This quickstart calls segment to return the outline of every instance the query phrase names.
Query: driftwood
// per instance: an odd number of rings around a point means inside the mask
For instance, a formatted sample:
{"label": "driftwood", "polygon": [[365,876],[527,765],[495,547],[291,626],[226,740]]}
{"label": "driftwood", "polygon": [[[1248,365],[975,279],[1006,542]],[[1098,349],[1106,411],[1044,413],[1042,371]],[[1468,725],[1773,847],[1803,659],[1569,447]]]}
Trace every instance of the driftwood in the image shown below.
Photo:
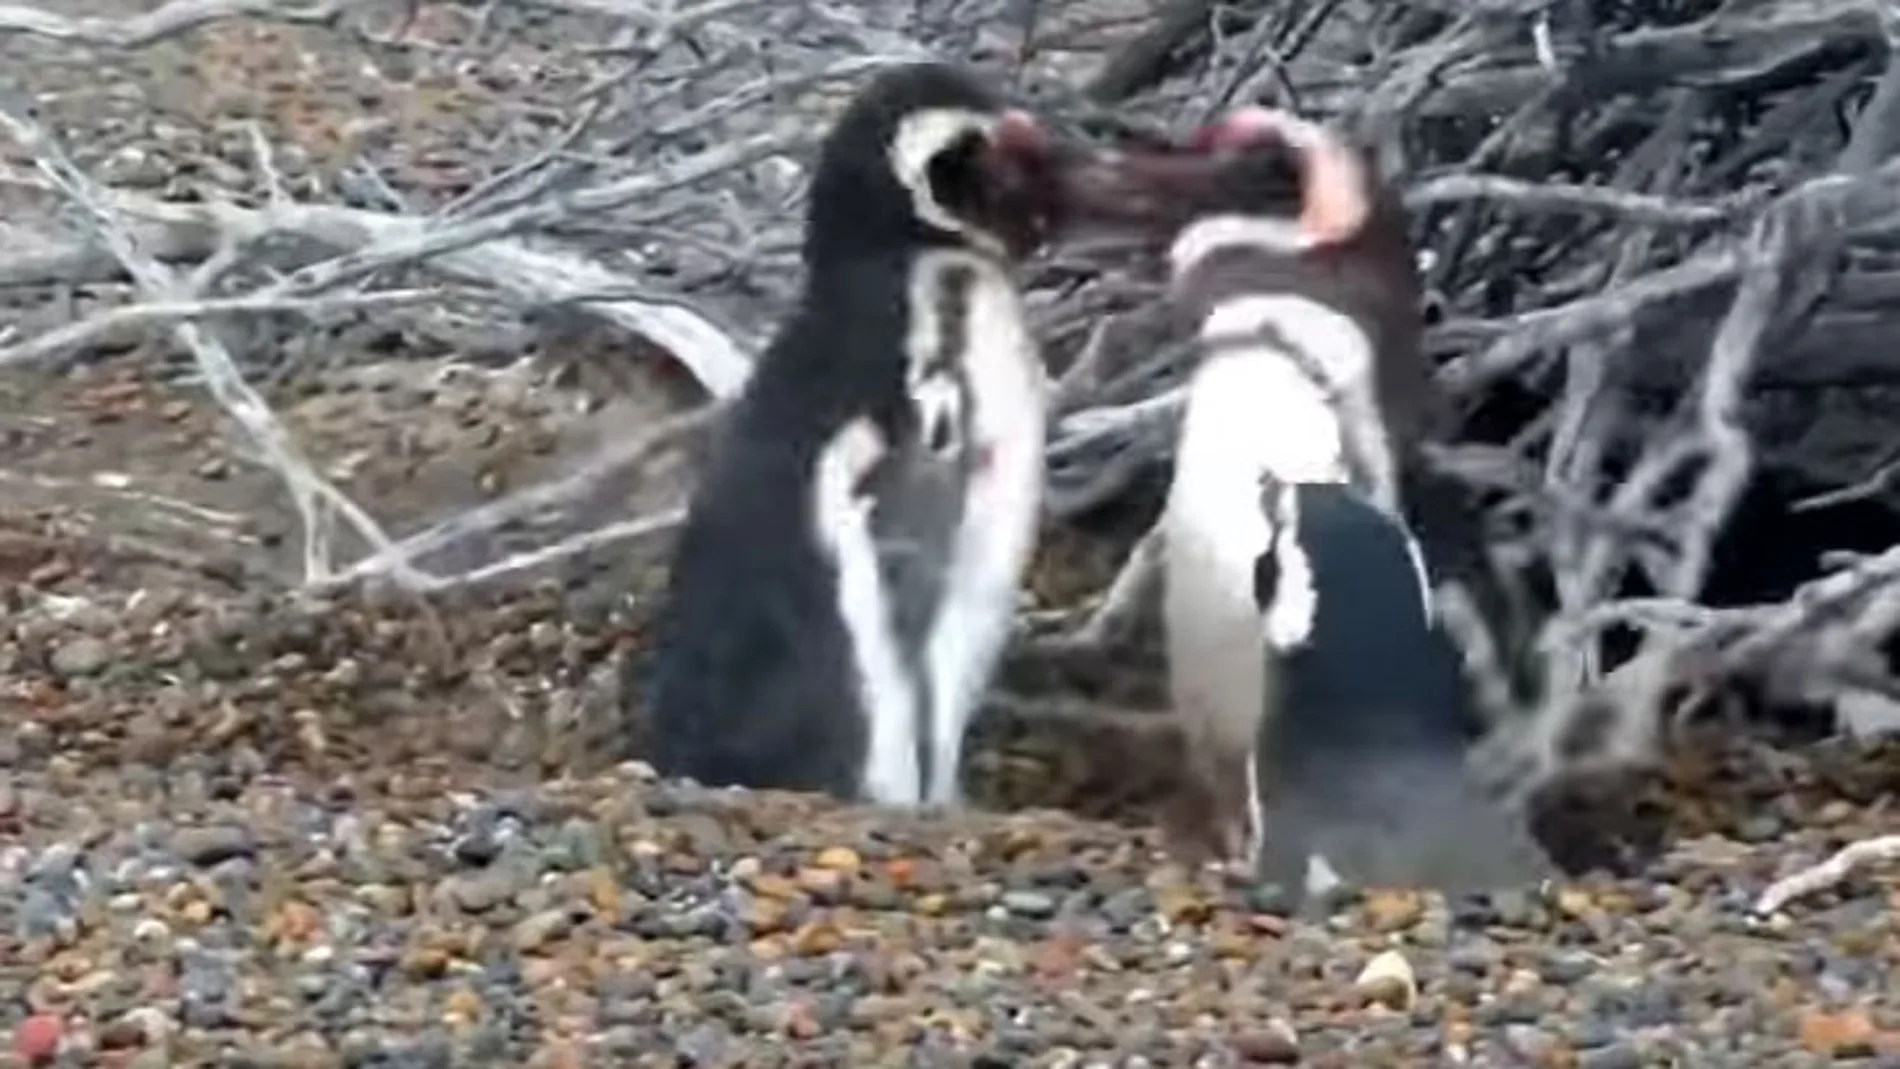
{"label": "driftwood", "polygon": [[[1761,471],[1800,473],[1811,510],[1873,500],[1900,514],[1884,427],[1820,455],[1802,444],[1840,420],[1842,393],[1900,381],[1892,310],[1900,296],[1900,18],[1881,0],[1655,0],[1589,5],[1563,0],[1177,1],[1125,11],[1099,0],[871,5],[763,0],[494,0],[470,15],[489,36],[545,12],[587,18],[618,70],[575,96],[571,121],[533,158],[498,160],[481,186],[442,204],[289,197],[273,165],[271,130],[254,128],[256,189],[182,204],[100,184],[16,94],[0,96],[0,125],[23,150],[1,181],[68,225],[39,229],[0,266],[0,287],[129,284],[124,305],[34,335],[0,330],[0,363],[83,359],[95,338],[136,324],[171,333],[283,480],[304,517],[305,583],[318,587],[379,577],[419,591],[510,574],[583,548],[668,530],[677,508],[453,575],[425,571],[421,558],[538,509],[582,497],[596,480],[714,418],[791,290],[800,168],[817,128],[858,76],[882,63],[928,57],[967,59],[994,70],[1076,131],[1177,130],[1245,99],[1287,103],[1365,136],[1404,187],[1435,316],[1427,342],[1468,421],[1434,461],[1487,492],[1500,568],[1550,602],[1541,666],[1546,699],[1495,741],[1534,777],[1554,765],[1579,708],[1609,708],[1600,755],[1638,761],[1655,755],[1665,697],[1689,675],[1702,686],[1768,685],[1811,702],[1900,689],[1878,652],[1900,621],[1900,549],[1824,567],[1770,604],[1712,605],[1713,564],[1737,504]],[[639,339],[697,380],[709,407],[610,448],[574,474],[395,540],[311,468],[248,380],[269,355],[231,350],[198,324],[266,316],[318,324],[341,309],[387,316],[454,295],[496,332],[532,330],[546,313],[594,318]],[[1127,248],[1072,248],[1045,257],[1030,274],[1033,302],[1054,367],[1050,514],[1065,523],[1147,493],[1167,463],[1184,357],[1154,305],[1154,266]],[[309,24],[367,48],[404,48],[412,12],[403,4],[345,0],[178,0],[124,23],[64,17],[54,9],[0,3],[0,30],[123,51],[235,17]],[[1025,654],[1104,647],[1144,608],[1151,539],[1095,605],[1025,618]],[[360,560],[335,561],[329,532],[340,518],[371,548]],[[660,238],[672,243],[666,257],[634,250]]]}

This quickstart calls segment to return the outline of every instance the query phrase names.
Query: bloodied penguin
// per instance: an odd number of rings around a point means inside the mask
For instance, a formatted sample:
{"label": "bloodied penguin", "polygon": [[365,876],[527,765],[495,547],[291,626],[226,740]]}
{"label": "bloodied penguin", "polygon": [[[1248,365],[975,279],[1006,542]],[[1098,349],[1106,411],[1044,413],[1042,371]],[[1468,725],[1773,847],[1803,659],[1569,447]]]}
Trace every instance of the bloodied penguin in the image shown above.
{"label": "bloodied penguin", "polygon": [[1409,525],[1410,443],[1430,419],[1427,365],[1419,354],[1418,287],[1401,217],[1362,153],[1322,128],[1283,112],[1243,108],[1201,134],[1202,157],[1128,163],[1151,201],[1178,214],[1168,252],[1172,300],[1197,331],[1198,349],[1162,523],[1163,614],[1173,696],[1221,849],[1299,901],[1317,884],[1427,886],[1450,892],[1537,882],[1552,871],[1522,822],[1482,791],[1465,763],[1472,722],[1470,680],[1438,614],[1424,557]]}
{"label": "bloodied penguin", "polygon": [[1041,244],[1050,209],[1043,174],[1050,144],[1037,124],[957,67],[920,64],[885,69],[851,100],[821,145],[809,185],[802,253],[805,281],[796,306],[760,359],[709,458],[677,545],[648,688],[654,766],[708,784],[803,790],[892,804],[955,802],[963,734],[1011,626],[1019,581],[1035,537],[1043,468],[1044,374],[1011,273],[1013,261]]}

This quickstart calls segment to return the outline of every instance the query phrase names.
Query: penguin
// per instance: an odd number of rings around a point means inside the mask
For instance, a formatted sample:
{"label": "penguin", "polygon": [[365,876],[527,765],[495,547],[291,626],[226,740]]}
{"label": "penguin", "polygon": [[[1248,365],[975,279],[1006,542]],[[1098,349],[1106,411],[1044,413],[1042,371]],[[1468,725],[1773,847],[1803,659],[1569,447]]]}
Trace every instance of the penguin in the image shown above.
{"label": "penguin", "polygon": [[1282,482],[1268,476],[1262,487],[1263,508],[1273,529],[1269,551],[1255,560],[1253,593],[1267,626],[1276,708],[1259,723],[1254,747],[1246,754],[1247,847],[1249,871],[1280,886],[1292,906],[1337,884],[1426,887],[1451,894],[1533,885],[1557,874],[1524,820],[1487,793],[1468,761],[1469,687],[1455,646],[1436,615],[1430,582],[1418,544],[1403,525],[1346,481]]}
{"label": "penguin", "polygon": [[1426,886],[1453,893],[1538,882],[1553,872],[1526,826],[1481,788],[1465,762],[1475,719],[1466,667],[1437,610],[1433,577],[1407,516],[1433,507],[1411,448],[1431,424],[1429,373],[1421,354],[1415,268],[1395,199],[1380,187],[1365,155],[1319,126],[1282,112],[1249,107],[1202,131],[1184,159],[1130,166],[1152,186],[1150,204],[1170,204],[1180,221],[1168,250],[1170,299],[1195,330],[1198,346],[1161,523],[1163,619],[1171,695],[1187,735],[1194,781],[1209,794],[1218,851],[1298,902],[1329,884]]}
{"label": "penguin", "polygon": [[1019,583],[1036,539],[1043,470],[1045,371],[1012,274],[1013,264],[1044,242],[1053,214],[1047,174],[1052,143],[1039,124],[962,68],[939,62],[883,68],[847,104],[821,143],[809,181],[802,245],[803,289],[735,400],[693,492],[675,547],[648,667],[649,760],[658,772],[707,785],[804,791],[895,806],[956,803],[962,738],[1012,626]]}

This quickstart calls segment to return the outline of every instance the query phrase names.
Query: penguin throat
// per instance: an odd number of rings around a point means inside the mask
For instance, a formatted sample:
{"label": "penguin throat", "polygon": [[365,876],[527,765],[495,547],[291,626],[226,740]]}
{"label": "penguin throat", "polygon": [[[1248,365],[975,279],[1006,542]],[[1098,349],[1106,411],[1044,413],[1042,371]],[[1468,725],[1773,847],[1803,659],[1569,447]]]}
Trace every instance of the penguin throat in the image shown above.
{"label": "penguin throat", "polygon": [[1178,279],[1220,251],[1231,249],[1249,249],[1282,256],[1304,253],[1313,247],[1314,241],[1297,219],[1220,213],[1200,219],[1184,228],[1171,244],[1167,254],[1171,274]]}
{"label": "penguin throat", "polygon": [[1204,464],[1221,455],[1250,486],[1264,473],[1286,482],[1356,482],[1361,464],[1346,432],[1354,398],[1364,394],[1371,363],[1370,344],[1350,318],[1316,301],[1293,295],[1244,296],[1219,303],[1204,320],[1199,335],[1205,355],[1192,379],[1181,441],[1180,465]]}

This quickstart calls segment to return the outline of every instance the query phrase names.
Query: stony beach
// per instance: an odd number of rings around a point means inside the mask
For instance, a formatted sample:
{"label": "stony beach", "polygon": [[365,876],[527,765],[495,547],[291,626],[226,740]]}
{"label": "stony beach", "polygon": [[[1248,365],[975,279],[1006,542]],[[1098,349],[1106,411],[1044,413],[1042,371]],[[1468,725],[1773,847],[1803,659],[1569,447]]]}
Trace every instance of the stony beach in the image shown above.
{"label": "stony beach", "polygon": [[[616,665],[640,647],[651,560],[574,582],[492,586],[430,599],[339,591],[313,602],[282,593],[296,574],[295,519],[273,474],[252,459],[162,338],[140,334],[75,364],[0,369],[0,602],[0,1021],[10,1065],[137,1067],[785,1066],[1058,1067],[1396,1066],[1700,1067],[1900,1066],[1900,873],[1875,869],[1766,918],[1749,908],[1770,881],[1891,826],[1900,746],[1838,743],[1773,753],[1732,741],[1675,766],[1655,787],[1670,850],[1643,871],[1457,902],[1373,891],[1316,922],[1288,920],[1256,892],[1168,862],[1139,804],[1103,804],[1047,766],[1049,744],[983,756],[973,810],[914,814],[661,783],[633,759],[615,696]],[[150,191],[201,183],[249,189],[247,122],[267,125],[301,197],[329,197],[342,157],[367,151],[390,184],[426,200],[472,184],[481,160],[528,151],[560,101],[593,73],[572,57],[575,28],[553,17],[477,66],[425,51],[376,70],[328,31],[234,22],[103,60],[97,53],[24,35],[0,39],[0,67],[103,180]],[[617,423],[653,417],[633,403],[582,405],[582,386],[466,366],[468,353],[424,354],[365,370],[348,335],[268,388],[298,438],[355,498],[402,531],[554,471]],[[47,327],[70,311],[52,290],[0,291],[0,320]],[[416,34],[456,32],[458,5],[421,4]],[[132,0],[71,0],[73,14],[124,15]],[[377,144],[359,120],[379,108],[398,128]],[[41,221],[8,209],[0,226],[39,233]]]}

